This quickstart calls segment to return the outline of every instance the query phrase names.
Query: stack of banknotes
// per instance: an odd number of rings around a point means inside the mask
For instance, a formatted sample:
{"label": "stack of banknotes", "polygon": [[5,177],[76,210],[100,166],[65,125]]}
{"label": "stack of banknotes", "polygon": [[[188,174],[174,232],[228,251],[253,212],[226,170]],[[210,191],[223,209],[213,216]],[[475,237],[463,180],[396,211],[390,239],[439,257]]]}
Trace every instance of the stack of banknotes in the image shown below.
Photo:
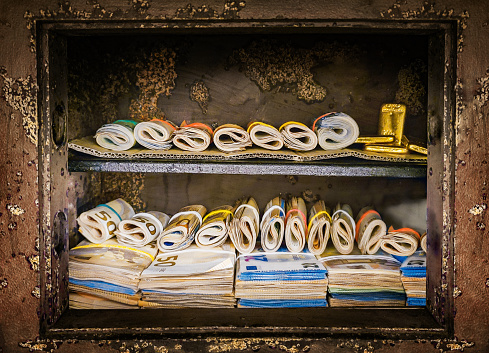
{"label": "stack of banknotes", "polygon": [[139,288],[142,294],[142,301],[141,306],[149,308],[194,308],[198,307],[213,308],[235,307],[235,299],[233,290],[234,270],[236,259],[236,252],[232,243],[226,242],[220,246],[211,248],[199,248],[194,244],[183,250],[159,254],[147,269],[143,271],[140,277]]}
{"label": "stack of banknotes", "polygon": [[346,255],[342,255],[334,247],[327,247],[324,253],[317,257],[328,271],[328,278],[329,282],[328,291],[328,299],[330,307],[379,306],[405,306],[405,295],[403,286],[401,281],[400,264],[394,257],[381,251],[372,255],[362,255],[358,248],[354,248],[352,254]]}
{"label": "stack of banknotes", "polygon": [[265,308],[288,307],[327,307],[326,296],[328,281],[325,267],[311,254],[306,252],[292,253],[283,248],[277,252],[267,253],[257,250],[249,254],[240,255],[237,260],[235,294],[238,299],[238,308]]}
{"label": "stack of banknotes", "polygon": [[418,249],[414,254],[404,259],[401,265],[401,279],[406,293],[407,299],[406,306],[426,306],[426,252],[422,249]]}

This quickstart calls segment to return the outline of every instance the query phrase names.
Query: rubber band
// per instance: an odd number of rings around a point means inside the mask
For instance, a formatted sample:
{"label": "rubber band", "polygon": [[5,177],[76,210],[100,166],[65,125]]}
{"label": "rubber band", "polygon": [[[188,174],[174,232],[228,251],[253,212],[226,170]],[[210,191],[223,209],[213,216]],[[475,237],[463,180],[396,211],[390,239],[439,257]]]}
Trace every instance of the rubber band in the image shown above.
{"label": "rubber band", "polygon": [[233,217],[233,212],[229,210],[223,209],[218,209],[220,210],[215,210],[208,213],[203,219],[202,223],[204,223],[208,217],[209,217],[213,215],[218,213],[223,212],[227,214],[231,214]]}
{"label": "rubber band", "polygon": [[196,211],[182,211],[184,212],[179,212],[172,216],[169,221],[168,224],[169,224],[176,218],[181,215],[192,214],[190,215],[195,215],[197,216],[201,226],[203,222],[203,221],[202,217],[200,213]]}
{"label": "rubber band", "polygon": [[261,122],[254,122],[250,124],[247,129],[247,131],[249,134],[252,128],[253,127],[257,125],[260,125],[272,128],[275,130],[277,130],[274,126]]}
{"label": "rubber band", "polygon": [[283,218],[285,216],[285,212],[282,207],[281,207],[277,205],[272,205],[271,207],[266,210],[262,217],[262,220],[260,224],[260,228],[264,227],[263,226],[263,223],[268,215],[275,210],[279,210]]}
{"label": "rubber band", "polygon": [[421,240],[421,237],[419,233],[413,229],[405,227],[406,228],[402,228],[395,230],[394,230],[392,226],[391,226],[388,231],[388,233],[403,233],[401,232],[414,233],[418,238],[418,240]]}
{"label": "rubber band", "polygon": [[147,252],[140,249],[130,247],[116,244],[96,244],[92,243],[92,244],[77,246],[70,250],[74,250],[86,248],[117,248],[122,249],[129,250],[141,253],[150,257],[153,262],[155,260],[154,256]]}
{"label": "rubber band", "polygon": [[190,123],[192,124],[187,124],[181,127],[190,127],[201,128],[205,128],[211,135],[212,138],[214,134],[214,133],[212,129],[207,125],[203,123]]}
{"label": "rubber band", "polygon": [[281,125],[279,129],[278,130],[280,131],[285,127],[292,124],[297,124],[302,126],[308,128],[305,124],[298,122],[290,121],[288,122],[287,122]]}
{"label": "rubber band", "polygon": [[362,214],[362,215],[356,225],[355,231],[356,230],[355,240],[358,242],[358,238],[359,230],[361,223],[368,214],[372,214],[372,213],[376,215],[381,219],[380,214],[376,211],[372,209],[371,209]]}
{"label": "rubber band", "polygon": [[312,129],[314,132],[316,122],[319,120],[332,114],[336,114],[336,112],[332,112],[328,113],[325,113],[327,114],[321,115],[321,116],[314,120],[313,124]]}
{"label": "rubber band", "polygon": [[106,204],[101,204],[96,206],[97,207],[105,207],[109,209],[117,215],[120,221],[122,221],[122,219],[118,212],[117,212],[110,206]]}
{"label": "rubber band", "polygon": [[128,123],[135,126],[137,125],[137,122],[133,120],[117,120],[112,123],[115,124],[116,124],[120,122],[124,123]]}
{"label": "rubber band", "polygon": [[[349,219],[352,227],[354,237],[356,237],[356,235],[355,222],[353,218],[349,213],[342,209],[340,209],[333,213],[332,218],[334,219],[337,214],[340,213],[344,213],[347,217],[348,221]],[[338,217],[339,219],[339,216]]]}
{"label": "rubber band", "polygon": [[315,214],[310,220],[308,225],[308,229],[310,229],[313,221],[316,218],[320,215],[322,214],[326,214],[331,224],[332,224],[332,219],[328,212],[323,210]]}
{"label": "rubber band", "polygon": [[163,230],[163,226],[160,220],[156,217],[148,213],[141,212],[143,213],[138,213],[134,215],[131,219],[132,220],[138,217],[143,218],[148,218],[152,220],[159,225],[161,230]]}
{"label": "rubber band", "polygon": [[292,209],[288,211],[285,218],[285,222],[287,222],[287,220],[291,212],[296,211],[300,214],[304,222],[304,224],[306,228],[306,235],[308,232],[307,219],[305,215],[301,210],[297,209]]}
{"label": "rubber band", "polygon": [[156,121],[161,122],[169,126],[175,131],[178,128],[171,123],[165,120],[162,120],[160,119],[155,118],[150,121]]}

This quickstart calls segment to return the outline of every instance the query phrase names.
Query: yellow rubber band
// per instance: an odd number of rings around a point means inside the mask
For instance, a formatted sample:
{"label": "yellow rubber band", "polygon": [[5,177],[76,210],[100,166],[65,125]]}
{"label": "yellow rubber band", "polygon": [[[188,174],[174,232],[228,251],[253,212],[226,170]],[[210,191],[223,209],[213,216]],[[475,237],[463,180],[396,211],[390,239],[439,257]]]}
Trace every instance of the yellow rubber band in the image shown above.
{"label": "yellow rubber band", "polygon": [[290,121],[285,123],[280,126],[279,131],[283,130],[281,129],[288,125],[293,124],[297,124],[305,127],[308,128],[305,124],[298,122]]}
{"label": "yellow rubber band", "polygon": [[206,215],[203,219],[203,221],[204,223],[206,219],[211,216],[218,213],[223,212],[227,214],[229,214],[233,215],[233,212],[229,210],[222,209],[220,210],[216,210],[212,211]]}
{"label": "yellow rubber band", "polygon": [[250,133],[252,127],[256,125],[260,125],[268,127],[275,129],[277,129],[273,126],[262,122],[254,122],[250,124],[247,129],[247,132]]}
{"label": "yellow rubber band", "polygon": [[308,229],[310,229],[312,224],[313,220],[318,217],[318,216],[322,214],[326,214],[330,222],[331,223],[332,223],[332,219],[328,212],[324,211],[319,211],[321,212],[316,213],[311,219],[309,222],[308,227]]}
{"label": "yellow rubber band", "polygon": [[121,245],[111,244],[105,244],[107,245],[101,244],[91,244],[87,245],[77,246],[71,249],[72,250],[87,248],[117,248],[129,250],[134,251],[141,253],[150,257],[153,262],[155,258],[149,253],[142,250],[125,246]]}

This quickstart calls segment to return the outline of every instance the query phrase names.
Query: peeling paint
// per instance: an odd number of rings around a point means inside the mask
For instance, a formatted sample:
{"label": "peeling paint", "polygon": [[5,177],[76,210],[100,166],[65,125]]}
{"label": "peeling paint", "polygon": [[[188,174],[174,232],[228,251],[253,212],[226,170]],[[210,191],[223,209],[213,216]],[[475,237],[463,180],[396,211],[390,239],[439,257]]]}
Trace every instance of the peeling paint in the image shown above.
{"label": "peeling paint", "polygon": [[174,19],[183,19],[187,20],[194,19],[239,19],[239,13],[246,5],[246,1],[240,1],[226,0],[224,4],[224,8],[220,14],[215,10],[207,5],[203,5],[199,7],[196,7],[188,3],[185,8],[180,8],[175,12]]}
{"label": "peeling paint", "polygon": [[483,119],[484,117],[481,108],[486,105],[489,100],[489,69],[487,69],[485,76],[477,79],[477,82],[479,86],[474,97],[474,108],[478,113],[478,118]]}
{"label": "peeling paint", "polygon": [[24,342],[19,342],[20,347],[29,349],[30,352],[37,351],[47,352],[52,353],[56,350],[61,346],[62,342],[58,340],[28,340]]}
{"label": "peeling paint", "polygon": [[8,284],[7,278],[3,278],[0,282],[0,290],[5,288],[9,285]]}
{"label": "peeling paint", "polygon": [[36,286],[32,291],[31,293],[35,298],[40,299],[40,287],[38,286]]}
{"label": "peeling paint", "polygon": [[453,297],[456,298],[460,296],[461,294],[462,296],[462,292],[456,285],[453,292]]}
{"label": "peeling paint", "polygon": [[468,210],[468,214],[469,213],[473,215],[480,215],[486,210],[487,206],[486,204],[476,204],[476,205],[472,207],[472,208]]}
{"label": "peeling paint", "polygon": [[26,258],[30,264],[31,270],[34,270],[35,272],[39,272],[40,268],[39,263],[40,265],[39,259],[40,261],[40,256],[38,255],[31,255]]}
{"label": "peeling paint", "polygon": [[109,200],[118,198],[122,198],[132,206],[136,212],[143,212],[146,208],[146,203],[141,198],[141,193],[144,187],[144,173],[109,173],[104,176],[102,183],[104,191],[104,196]]}
{"label": "peeling paint", "polygon": [[197,102],[202,111],[203,115],[207,113],[208,105],[210,98],[209,89],[202,80],[198,80],[193,83],[190,87],[189,91],[189,95],[191,100]]}
{"label": "peeling paint", "polygon": [[20,207],[17,205],[8,204],[7,207],[7,208],[12,214],[17,216],[21,215],[25,213],[25,210]]}
{"label": "peeling paint", "polygon": [[417,115],[424,114],[424,109],[426,97],[426,93],[425,85],[422,78],[424,74],[426,74],[427,69],[425,64],[420,60],[418,60],[413,62],[399,71],[398,76],[399,89],[396,93],[396,97],[395,99],[397,103],[401,103],[406,105],[409,114]]}
{"label": "peeling paint", "polygon": [[458,351],[462,351],[466,348],[474,347],[475,343],[473,342],[469,342],[466,340],[461,340],[459,341],[456,339],[452,340],[435,340],[431,341],[431,342],[435,348],[439,350],[442,353],[447,352]]}

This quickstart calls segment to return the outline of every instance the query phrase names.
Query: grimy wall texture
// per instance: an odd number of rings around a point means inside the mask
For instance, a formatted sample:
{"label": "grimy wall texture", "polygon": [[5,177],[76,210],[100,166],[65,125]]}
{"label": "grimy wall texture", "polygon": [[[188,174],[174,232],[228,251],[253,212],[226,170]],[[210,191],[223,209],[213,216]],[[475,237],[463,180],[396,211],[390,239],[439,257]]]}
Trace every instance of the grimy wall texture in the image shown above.
{"label": "grimy wall texture", "polygon": [[[39,0],[0,0],[0,158],[1,162],[0,181],[0,353],[36,351],[50,352],[211,352],[251,351],[270,352],[444,352],[452,351],[489,352],[489,212],[487,205],[489,174],[489,118],[489,2],[476,0],[423,1],[419,0],[324,0],[320,1],[260,0],[231,1],[219,0],[80,0],[67,1]],[[440,340],[366,340],[338,338],[307,339],[285,338],[242,338],[230,339],[225,337],[131,341],[44,340],[39,338],[39,313],[40,293],[39,246],[38,121],[37,97],[38,93],[35,26],[38,20],[151,19],[184,19],[206,18],[221,19],[356,19],[389,20],[393,19],[420,20],[458,20],[456,71],[457,84],[449,89],[456,93],[455,140],[455,160],[454,209],[455,213],[454,244],[455,273],[454,284],[454,338]]]}

